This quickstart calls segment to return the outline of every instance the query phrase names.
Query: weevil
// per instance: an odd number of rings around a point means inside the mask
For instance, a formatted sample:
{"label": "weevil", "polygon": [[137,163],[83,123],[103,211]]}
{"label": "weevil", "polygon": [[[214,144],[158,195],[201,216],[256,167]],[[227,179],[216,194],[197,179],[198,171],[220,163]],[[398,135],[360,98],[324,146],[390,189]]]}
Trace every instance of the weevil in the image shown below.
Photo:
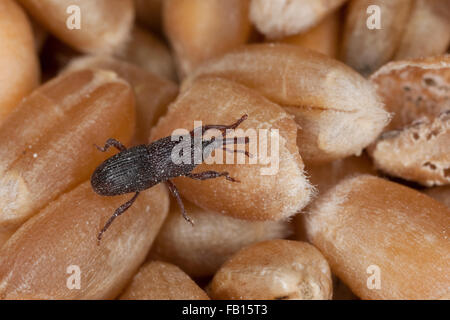
{"label": "weevil", "polygon": [[[98,242],[115,219],[131,207],[141,192],[163,182],[167,184],[169,190],[176,199],[184,219],[193,225],[193,220],[188,217],[178,190],[171,179],[182,176],[198,180],[204,180],[223,177],[232,182],[240,182],[229,176],[228,172],[206,171],[198,173],[191,172],[200,164],[194,158],[194,138],[195,129],[189,132],[189,140],[180,136],[178,142],[170,136],[157,140],[149,144],[144,144],[126,148],[121,142],[112,138],[108,139],[103,147],[95,146],[100,152],[105,152],[111,147],[116,148],[119,152],[99,165],[91,176],[91,184],[94,191],[98,194],[104,196],[115,196],[130,193],[134,193],[133,197],[116,209],[114,213],[107,221],[97,236]],[[230,150],[225,147],[229,144],[249,143],[248,137],[241,138],[235,137],[231,139],[225,138],[226,130],[237,128],[247,117],[246,113],[241,118],[231,125],[205,125],[201,127],[201,143],[202,151],[206,150],[206,154],[202,152],[202,159],[206,159],[214,150],[220,147],[229,152],[241,152],[249,156],[247,151],[238,149]],[[179,143],[190,140],[191,161],[177,164],[172,160],[172,151]],[[203,139],[205,132],[211,129],[221,130],[222,139],[217,139],[213,137],[209,139]]]}

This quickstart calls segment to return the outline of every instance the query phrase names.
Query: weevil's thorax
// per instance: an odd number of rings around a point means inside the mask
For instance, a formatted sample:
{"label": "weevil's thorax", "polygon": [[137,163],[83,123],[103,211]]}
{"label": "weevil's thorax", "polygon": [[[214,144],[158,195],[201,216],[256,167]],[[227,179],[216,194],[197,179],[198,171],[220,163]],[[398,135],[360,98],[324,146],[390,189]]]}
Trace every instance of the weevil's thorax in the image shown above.
{"label": "weevil's thorax", "polygon": [[187,135],[179,139],[172,141],[172,137],[169,136],[156,141],[147,146],[148,151],[151,155],[152,166],[155,175],[156,175],[163,181],[176,177],[183,176],[190,173],[199,163],[196,163],[194,157],[194,147]]}

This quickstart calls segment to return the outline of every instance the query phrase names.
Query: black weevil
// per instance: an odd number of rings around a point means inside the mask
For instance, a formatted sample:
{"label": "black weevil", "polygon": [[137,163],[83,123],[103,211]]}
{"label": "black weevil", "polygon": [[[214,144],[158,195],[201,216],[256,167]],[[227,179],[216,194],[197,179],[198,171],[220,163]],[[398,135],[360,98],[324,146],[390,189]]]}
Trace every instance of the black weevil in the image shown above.
{"label": "black weevil", "polygon": [[[173,141],[171,136],[160,139],[147,145],[143,144],[128,148],[115,139],[108,139],[103,148],[96,146],[98,150],[105,152],[111,147],[116,147],[120,152],[104,161],[94,172],[91,177],[91,184],[94,191],[103,196],[113,196],[135,192],[134,196],[128,201],[119,207],[108,220],[96,238],[100,241],[104,232],[109,228],[114,219],[123,213],[134,203],[140,192],[163,182],[167,183],[169,190],[176,199],[181,210],[183,217],[193,225],[192,221],[187,215],[182,200],[176,187],[170,179],[177,177],[184,176],[194,179],[201,180],[223,177],[232,182],[240,182],[233,178],[226,172],[207,171],[199,173],[192,173],[193,169],[200,163],[194,161],[194,129],[190,133],[190,141],[191,159],[190,163],[183,163],[177,164],[172,161],[172,151],[174,147],[183,142],[183,136],[177,141]],[[233,152],[242,152],[249,156],[248,152],[241,150],[226,150],[226,144],[238,144],[240,138],[226,139],[215,139],[203,140],[203,136],[207,130],[212,129],[220,130],[224,138],[227,129],[235,129],[248,117],[244,114],[239,120],[230,125],[206,125],[201,127],[202,142],[201,146],[203,151],[208,148],[206,154],[202,152],[204,160],[208,157],[214,149],[222,146],[223,150]],[[249,143],[248,137],[243,139],[244,143]]]}

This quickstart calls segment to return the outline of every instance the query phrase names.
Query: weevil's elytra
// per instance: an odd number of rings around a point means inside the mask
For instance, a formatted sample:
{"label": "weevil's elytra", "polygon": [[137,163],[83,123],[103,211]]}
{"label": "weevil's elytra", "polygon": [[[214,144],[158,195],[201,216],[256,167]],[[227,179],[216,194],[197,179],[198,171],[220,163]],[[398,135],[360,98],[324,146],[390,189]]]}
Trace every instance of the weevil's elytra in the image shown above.
{"label": "weevil's elytra", "polygon": [[[199,173],[191,173],[199,163],[194,162],[194,139],[191,139],[192,162],[185,164],[175,164],[171,158],[173,148],[180,143],[185,143],[183,139],[173,142],[170,136],[158,140],[150,144],[135,146],[128,149],[115,139],[108,139],[103,148],[97,147],[100,151],[105,152],[111,147],[116,147],[120,152],[104,161],[94,172],[91,177],[91,184],[94,191],[103,196],[114,196],[134,192],[135,194],[131,199],[119,207],[109,219],[96,238],[100,241],[104,232],[109,228],[113,220],[128,209],[138,197],[139,193],[162,182],[167,183],[169,190],[176,199],[186,220],[192,224],[192,220],[186,214],[182,200],[176,187],[170,179],[177,177],[184,176],[194,179],[201,180],[223,177],[232,182],[239,182],[225,172],[207,171]],[[226,144],[239,144],[239,139],[213,139],[202,141],[202,149],[209,147],[210,152],[219,147],[227,151]],[[208,129],[217,129],[221,131],[224,138],[227,129],[234,129],[247,119],[247,115],[243,115],[239,120],[230,125],[207,125],[202,127],[202,136]],[[248,138],[244,138],[244,143],[249,143]],[[194,137],[194,130],[189,134]],[[236,148],[233,152],[240,152]]]}

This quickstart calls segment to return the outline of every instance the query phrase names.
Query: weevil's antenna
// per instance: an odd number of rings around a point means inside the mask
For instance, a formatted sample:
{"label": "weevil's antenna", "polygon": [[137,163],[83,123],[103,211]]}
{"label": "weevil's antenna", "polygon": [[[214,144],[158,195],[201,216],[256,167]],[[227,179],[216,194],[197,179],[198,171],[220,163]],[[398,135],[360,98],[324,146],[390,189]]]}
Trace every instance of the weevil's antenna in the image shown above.
{"label": "weevil's antenna", "polygon": [[235,129],[244,121],[248,118],[248,115],[246,114],[244,114],[241,118],[234,123],[230,125],[226,126],[223,127],[225,128],[220,129],[218,129],[222,131],[222,136],[225,137],[227,128],[228,129]]}
{"label": "weevil's antenna", "polygon": [[[230,125],[208,125],[202,126],[202,135],[208,130],[212,129],[216,129],[221,131],[223,136],[225,136],[227,128],[228,129],[233,129],[237,128],[240,124],[248,118],[248,114],[244,114],[241,118],[234,123]],[[195,129],[191,132],[192,137],[194,135]]]}
{"label": "weevil's antenna", "polygon": [[237,127],[244,121],[248,118],[248,115],[246,114],[244,114],[240,119],[230,126],[230,129],[235,129]]}

